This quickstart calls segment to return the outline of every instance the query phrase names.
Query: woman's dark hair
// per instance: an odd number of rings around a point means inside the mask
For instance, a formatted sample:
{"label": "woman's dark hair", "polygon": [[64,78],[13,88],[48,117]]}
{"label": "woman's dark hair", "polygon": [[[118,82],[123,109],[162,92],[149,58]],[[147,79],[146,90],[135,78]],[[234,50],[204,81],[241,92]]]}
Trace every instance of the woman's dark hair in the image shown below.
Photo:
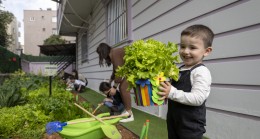
{"label": "woman's dark hair", "polygon": [[96,51],[99,55],[99,64],[100,66],[104,66],[103,60],[104,61],[105,59],[105,64],[109,67],[111,64],[111,60],[109,56],[110,50],[111,52],[111,48],[108,44],[104,43],[102,43],[97,47]]}
{"label": "woman's dark hair", "polygon": [[111,87],[110,83],[106,82],[101,82],[99,88],[100,91],[103,92],[109,90]]}
{"label": "woman's dark hair", "polygon": [[78,79],[78,74],[77,70],[73,69],[75,70],[71,71],[75,73],[74,77],[75,75],[75,79]]}

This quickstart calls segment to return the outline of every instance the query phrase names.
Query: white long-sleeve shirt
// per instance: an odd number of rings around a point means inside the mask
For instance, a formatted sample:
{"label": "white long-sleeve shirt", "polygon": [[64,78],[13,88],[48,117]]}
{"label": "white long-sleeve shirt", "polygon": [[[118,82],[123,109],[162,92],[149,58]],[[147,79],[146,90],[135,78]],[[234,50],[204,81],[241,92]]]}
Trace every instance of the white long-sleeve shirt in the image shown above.
{"label": "white long-sleeve shirt", "polygon": [[75,80],[75,83],[74,84],[85,86],[86,85],[83,81],[79,80]]}
{"label": "white long-sleeve shirt", "polygon": [[[177,90],[175,87],[171,86],[171,88],[170,92],[167,98],[183,104],[194,106],[199,106],[203,104],[203,103],[208,97],[210,93],[210,87],[212,80],[210,72],[207,67],[203,66],[199,66],[191,71],[190,79],[192,87],[191,92],[185,92],[181,90]],[[182,68],[181,71],[184,70],[191,70],[189,69]]]}

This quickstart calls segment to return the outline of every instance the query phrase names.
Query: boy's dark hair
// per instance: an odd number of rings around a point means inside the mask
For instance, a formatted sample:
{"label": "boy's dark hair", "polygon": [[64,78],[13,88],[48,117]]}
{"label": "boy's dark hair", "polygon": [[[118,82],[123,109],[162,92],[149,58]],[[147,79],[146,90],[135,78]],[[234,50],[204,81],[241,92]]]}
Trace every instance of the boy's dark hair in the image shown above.
{"label": "boy's dark hair", "polygon": [[99,88],[100,91],[103,92],[109,90],[111,87],[110,83],[106,82],[101,82]]}
{"label": "boy's dark hair", "polygon": [[199,25],[193,25],[188,27],[181,32],[181,36],[187,36],[194,37],[198,37],[202,39],[204,44],[205,48],[210,47],[212,46],[213,38],[214,38],[214,34],[212,30],[208,27],[207,26],[198,24]]}
{"label": "boy's dark hair", "polygon": [[111,48],[108,44],[104,43],[102,43],[97,47],[96,51],[99,55],[99,64],[100,66],[104,66],[103,60],[107,61],[104,63],[109,67],[111,64],[111,60],[109,56],[110,50],[111,52]]}

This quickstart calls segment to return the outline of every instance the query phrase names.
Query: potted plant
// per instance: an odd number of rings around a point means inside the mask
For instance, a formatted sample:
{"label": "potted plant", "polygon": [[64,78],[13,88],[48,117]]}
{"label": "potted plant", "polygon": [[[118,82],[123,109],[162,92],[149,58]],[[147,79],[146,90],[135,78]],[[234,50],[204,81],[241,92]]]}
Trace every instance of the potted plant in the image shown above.
{"label": "potted plant", "polygon": [[[134,87],[135,91],[136,103],[142,105],[142,106],[159,105],[163,104],[164,101],[158,101],[159,96],[157,94],[160,81],[164,81],[168,78],[175,79],[173,80],[178,80],[179,69],[177,68],[176,64],[179,60],[178,54],[174,54],[178,51],[177,45],[171,42],[169,42],[166,44],[162,42],[152,39],[146,40],[148,41],[140,40],[136,41],[130,45],[125,47],[125,53],[124,60],[125,62],[123,66],[118,68],[117,73],[116,71],[116,76],[125,77],[129,83],[129,89]],[[146,98],[148,94],[148,99]]]}

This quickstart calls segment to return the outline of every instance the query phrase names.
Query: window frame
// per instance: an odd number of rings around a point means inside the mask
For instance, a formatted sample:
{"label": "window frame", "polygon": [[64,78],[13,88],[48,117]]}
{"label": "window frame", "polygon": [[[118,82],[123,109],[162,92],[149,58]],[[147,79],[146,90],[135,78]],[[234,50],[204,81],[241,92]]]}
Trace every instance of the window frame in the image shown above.
{"label": "window frame", "polygon": [[88,52],[89,43],[88,45],[89,38],[88,37],[88,32],[86,32],[82,34],[81,39],[80,46],[81,44],[81,63],[83,63],[88,62],[89,58],[88,55],[89,57]]}
{"label": "window frame", "polygon": [[53,24],[54,23],[57,23],[57,16],[52,16],[51,20]]}
{"label": "window frame", "polygon": [[52,28],[52,34],[54,35],[58,35],[57,28]]}
{"label": "window frame", "polygon": [[30,16],[29,21],[35,21],[35,17],[31,17]]}
{"label": "window frame", "polygon": [[[130,1],[128,0],[110,0],[105,3],[106,7],[106,42],[112,46],[116,46],[122,44],[122,43],[132,41],[132,35],[130,31],[131,29],[130,19],[131,15]],[[121,6],[123,7],[118,7]]]}

